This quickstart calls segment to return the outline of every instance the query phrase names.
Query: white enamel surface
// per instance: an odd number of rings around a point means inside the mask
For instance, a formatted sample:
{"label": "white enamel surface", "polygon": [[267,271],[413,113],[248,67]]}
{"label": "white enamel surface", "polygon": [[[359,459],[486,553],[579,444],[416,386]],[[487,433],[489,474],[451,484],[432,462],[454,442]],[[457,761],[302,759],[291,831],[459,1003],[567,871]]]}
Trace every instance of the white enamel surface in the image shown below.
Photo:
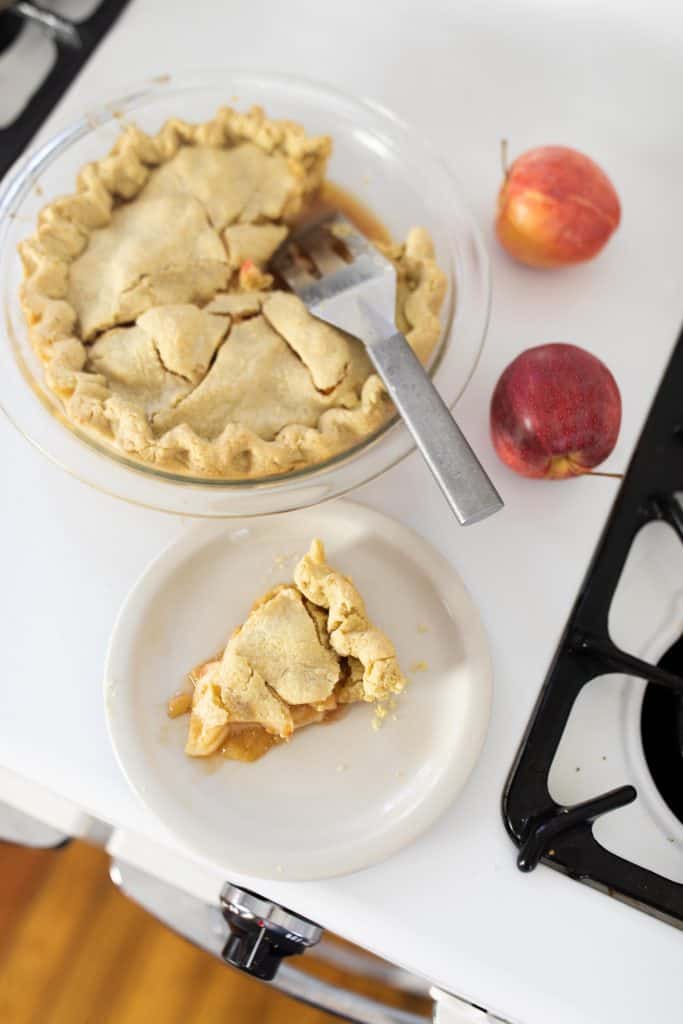
{"label": "white enamel surface", "polygon": [[[370,870],[316,883],[260,882],[261,892],[509,1019],[530,1024],[633,1024],[675,1016],[681,1004],[680,932],[542,866],[530,876],[520,874],[499,814],[503,783],[619,483],[597,478],[547,485],[517,478],[496,461],[488,440],[487,403],[500,371],[523,347],[556,339],[589,347],[609,364],[623,393],[624,419],[618,446],[604,469],[623,471],[681,323],[683,270],[681,255],[683,124],[683,18],[678,4],[571,0],[445,3],[439,0],[325,4],[304,0],[239,5],[196,0],[190,16],[171,17],[163,0],[135,0],[48,123],[43,138],[70,122],[93,99],[100,101],[151,74],[234,63],[307,74],[377,100],[414,122],[452,164],[490,245],[494,296],[492,320],[480,367],[458,406],[458,419],[507,503],[503,513],[475,527],[459,530],[416,456],[353,495],[417,530],[457,569],[481,614],[491,643],[496,685],[491,724],[484,750],[465,788],[436,824],[409,846]],[[15,772],[50,787],[89,812],[177,852],[177,843],[133,795],[109,750],[100,685],[107,642],[121,602],[151,558],[187,529],[182,520],[118,504],[63,475],[0,419],[5,471],[0,532],[5,586],[0,631],[4,657],[0,723],[0,761]],[[562,142],[583,148],[602,163],[615,180],[625,207],[622,227],[595,263],[556,273],[538,274],[511,263],[495,244],[490,224],[499,177],[498,142],[505,135],[514,154],[539,143]]]}
{"label": "white enamel surface", "polygon": [[[483,628],[462,583],[447,562],[404,526],[360,506],[340,501],[331,507],[278,519],[196,527],[156,560],[131,591],[114,629],[105,671],[105,698],[111,734],[123,770],[143,800],[190,849],[217,862],[227,874],[235,871],[267,878],[308,879],[348,873],[388,856],[422,832],[460,791],[481,749],[489,716],[491,696],[490,662]],[[293,739],[253,764],[187,758],[183,753],[188,718],[169,721],[165,712],[169,695],[182,686],[187,670],[222,648],[257,596],[290,579],[295,563],[315,536],[324,539],[329,563],[354,579],[366,601],[370,617],[395,640],[399,660],[411,681],[380,729],[372,729],[373,711],[369,705],[354,706],[343,719],[327,726],[301,730]],[[409,670],[419,662],[424,670]]]}

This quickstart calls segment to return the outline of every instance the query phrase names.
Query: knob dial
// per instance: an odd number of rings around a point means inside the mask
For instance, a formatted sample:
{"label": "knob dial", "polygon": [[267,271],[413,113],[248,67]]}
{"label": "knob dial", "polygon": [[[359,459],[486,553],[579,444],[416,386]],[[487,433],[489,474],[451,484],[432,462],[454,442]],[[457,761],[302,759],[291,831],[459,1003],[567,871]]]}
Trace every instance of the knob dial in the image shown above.
{"label": "knob dial", "polygon": [[256,977],[271,981],[285,957],[300,954],[320,940],[323,930],[312,921],[251,891],[228,883],[224,887],[221,894],[222,911],[230,929],[230,934],[222,953],[223,959],[230,964]]}

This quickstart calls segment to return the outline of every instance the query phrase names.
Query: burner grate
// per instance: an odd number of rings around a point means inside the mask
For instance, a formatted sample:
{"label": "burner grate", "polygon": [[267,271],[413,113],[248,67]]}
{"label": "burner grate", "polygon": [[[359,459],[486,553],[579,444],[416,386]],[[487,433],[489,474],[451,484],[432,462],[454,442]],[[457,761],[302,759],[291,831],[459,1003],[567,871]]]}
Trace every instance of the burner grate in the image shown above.
{"label": "burner grate", "polygon": [[[651,774],[660,794],[674,815],[683,823],[683,696],[669,690],[664,690],[658,686],[648,686],[644,697],[641,718],[641,733],[645,757]],[[683,636],[665,655],[661,662],[668,667],[683,670]]]}
{"label": "burner grate", "polygon": [[[10,124],[0,129],[0,179],[4,175],[25,149],[71,83],[76,77],[127,4],[129,0],[103,0],[89,17],[77,23],[70,23],[62,19],[51,19],[48,11],[42,20],[45,29],[52,35],[56,50],[56,57],[51,68],[17,118]],[[12,43],[23,26],[21,11],[23,4],[19,3],[0,14],[0,53]]]}
{"label": "burner grate", "polygon": [[680,672],[681,660],[665,656],[657,667],[622,651],[609,637],[608,616],[612,599],[634,538],[643,525],[656,519],[668,523],[683,543],[683,509],[676,495],[683,491],[683,408],[680,397],[680,383],[683,378],[683,336],[681,332],[625,477],[575,603],[505,787],[502,811],[508,832],[519,848],[518,867],[529,872],[541,861],[678,926],[683,926],[683,886],[608,851],[595,840],[591,824],[597,817],[635,801],[637,790],[628,784],[571,807],[559,806],[550,795],[548,781],[551,766],[574,704],[585,685],[600,676],[614,671],[647,680],[650,690],[670,699],[670,706],[683,707],[683,676]]}

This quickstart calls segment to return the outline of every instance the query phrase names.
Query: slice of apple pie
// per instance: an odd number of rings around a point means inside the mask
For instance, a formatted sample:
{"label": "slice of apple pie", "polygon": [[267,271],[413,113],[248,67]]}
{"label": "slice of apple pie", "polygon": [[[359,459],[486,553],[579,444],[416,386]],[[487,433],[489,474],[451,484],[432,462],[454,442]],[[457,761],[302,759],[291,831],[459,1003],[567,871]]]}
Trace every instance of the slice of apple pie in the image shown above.
{"label": "slice of apple pie", "polygon": [[189,675],[193,685],[186,753],[199,758],[218,752],[237,760],[252,761],[266,753],[273,745],[290,739],[296,729],[325,720],[345,705],[359,701],[380,702],[401,691],[405,684],[392,643],[385,634],[370,622],[363,599],[352,581],[326,564],[323,542],[315,539],[294,570],[294,583],[276,586],[254,604],[245,622],[234,631],[222,655],[197,666]]}

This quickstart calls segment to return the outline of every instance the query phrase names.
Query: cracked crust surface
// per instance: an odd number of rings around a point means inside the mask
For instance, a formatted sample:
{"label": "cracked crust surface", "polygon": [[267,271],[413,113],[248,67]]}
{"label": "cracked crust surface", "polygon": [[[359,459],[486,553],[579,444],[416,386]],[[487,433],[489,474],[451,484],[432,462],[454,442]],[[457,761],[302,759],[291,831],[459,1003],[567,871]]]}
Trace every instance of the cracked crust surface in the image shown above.
{"label": "cracked crust surface", "polygon": [[189,756],[208,756],[221,748],[227,757],[250,761],[266,752],[273,744],[289,739],[296,729],[320,722],[343,705],[361,701],[376,702],[402,690],[405,684],[391,640],[369,620],[364,601],[351,580],[327,565],[322,541],[315,540],[294,571],[295,583],[278,586],[256,602],[243,625],[234,631],[221,657],[205,663],[189,674],[194,686],[186,750]]}
{"label": "cracked crust surface", "polygon": [[362,699],[369,701],[383,700],[403,689],[405,681],[399,667],[394,646],[386,635],[370,622],[363,599],[351,579],[334,570],[326,563],[323,542],[314,539],[309,551],[300,561],[295,569],[294,578],[297,587],[306,598],[317,606],[328,610],[327,630],[332,648],[342,657],[351,657],[362,666]]}
{"label": "cracked crust surface", "polygon": [[[376,430],[391,415],[392,406],[359,341],[311,317],[296,296],[275,289],[268,268],[269,259],[323,181],[332,143],[328,137],[309,137],[296,123],[268,120],[258,107],[244,114],[222,107],[211,121],[196,126],[174,119],[153,136],[129,125],[108,156],[81,169],[75,194],[57,199],[42,211],[35,234],[19,246],[25,274],[21,297],[33,344],[44,363],[47,383],[61,399],[69,421],[136,460],[174,471],[230,479],[285,473],[329,458]],[[432,243],[424,229],[412,229],[404,244],[382,247],[398,273],[397,323],[421,359],[426,360],[440,337],[439,314],[446,282],[434,259]]]}

